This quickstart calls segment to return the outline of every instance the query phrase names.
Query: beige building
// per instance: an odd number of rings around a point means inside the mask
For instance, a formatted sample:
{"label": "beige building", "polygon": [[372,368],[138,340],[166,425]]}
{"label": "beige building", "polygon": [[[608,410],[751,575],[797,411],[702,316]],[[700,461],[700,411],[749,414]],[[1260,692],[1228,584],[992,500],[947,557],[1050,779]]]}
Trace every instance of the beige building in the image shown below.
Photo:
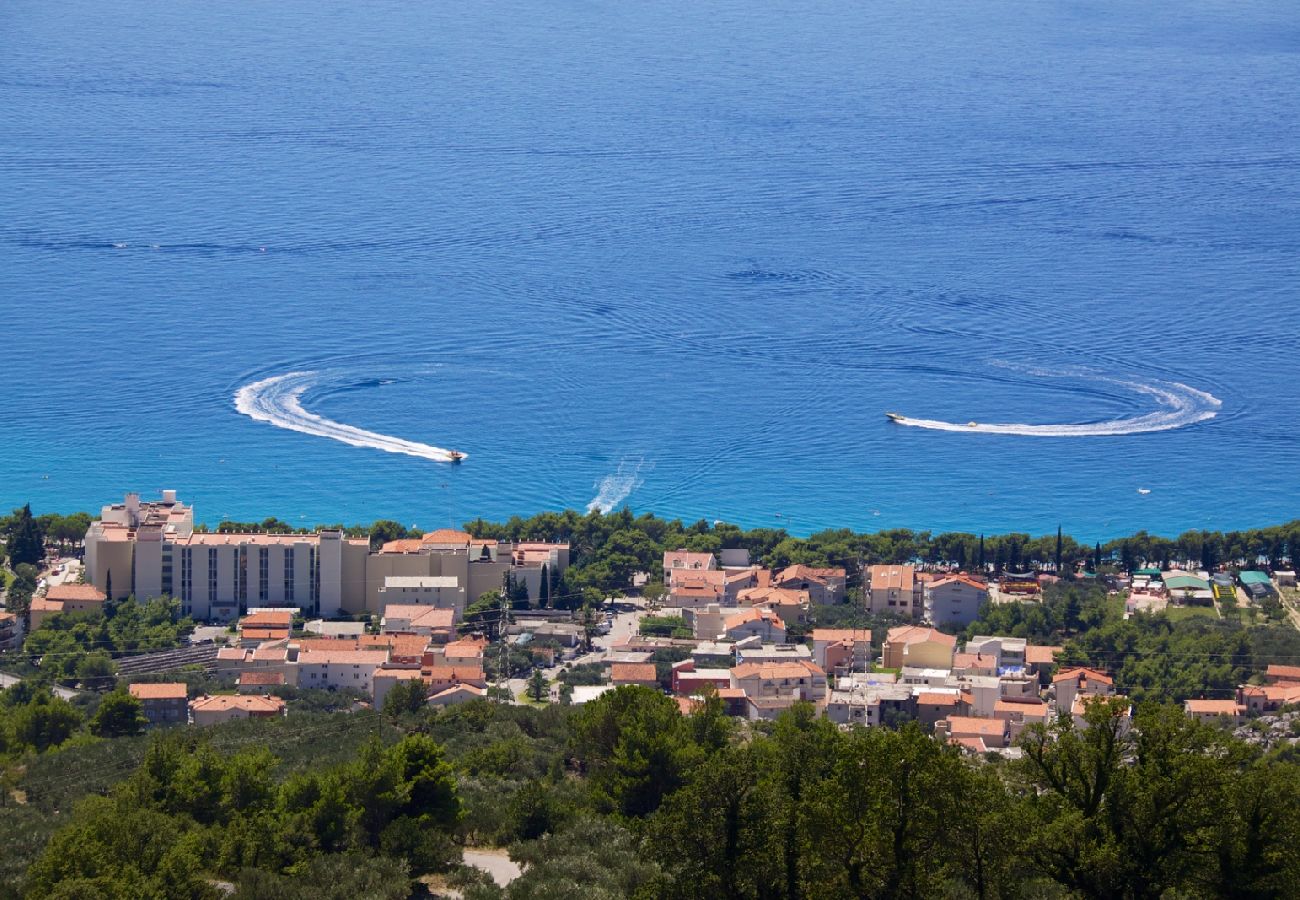
{"label": "beige building", "polygon": [[129,694],[140,701],[143,714],[151,725],[185,724],[188,720],[187,685],[183,683],[136,683],[129,686]]}
{"label": "beige building", "polygon": [[869,587],[867,593],[867,607],[874,614],[890,613],[911,618],[920,618],[924,607],[924,597],[921,582],[917,580],[914,568],[908,565],[872,565],[869,570]]}
{"label": "beige building", "polygon": [[381,626],[384,633],[409,633],[425,636],[438,643],[448,643],[453,637],[455,610],[421,605],[411,605],[391,604],[386,607]]}
{"label": "beige building", "polygon": [[138,494],[128,494],[123,503],[103,507],[100,518],[89,527],[86,537],[86,576],[97,588],[118,598],[133,595],[142,600],[168,595],[180,599],[183,613],[202,620],[231,620],[247,607],[293,607],[314,615],[333,615],[362,609],[368,540],[346,538],[338,531],[303,534],[202,533],[194,530],[193,509],[176,499],[175,491],[164,491],[162,501],[141,503]]}
{"label": "beige building", "polygon": [[191,720],[195,726],[206,726],[241,718],[273,718],[285,715],[285,702],[280,698],[250,694],[248,695],[221,695],[204,697],[190,702],[189,707]]}
{"label": "beige building", "polygon": [[376,610],[382,615],[390,605],[422,605],[454,610],[457,620],[463,612],[467,603],[465,585],[455,576],[389,576],[379,590],[380,596]]}
{"label": "beige building", "polygon": [[[569,565],[569,545],[532,542],[503,545],[446,528],[417,539],[393,541],[371,554],[367,538],[349,538],[337,530],[311,534],[207,533],[194,530],[194,510],[177,499],[175,491],[164,491],[160,501],[142,502],[137,494],[128,494],[123,503],[105,506],[85,535],[87,580],[114,598],[171,596],[180,599],[183,612],[200,620],[229,621],[251,607],[287,607],[320,617],[380,611],[391,598],[384,590],[414,591],[403,603],[432,601],[461,610],[484,592],[500,590],[507,572],[525,585],[532,600],[540,598],[542,577],[555,578]],[[441,579],[416,582],[403,579]]]}
{"label": "beige building", "polygon": [[37,630],[50,615],[62,613],[82,613],[97,614],[102,613],[107,596],[93,585],[87,584],[61,584],[51,586],[44,596],[32,599],[29,610],[29,624],[32,631]]}
{"label": "beige building", "polygon": [[884,668],[900,669],[906,666],[927,669],[951,670],[953,663],[956,641],[955,636],[942,633],[932,628],[917,626],[901,626],[889,630],[882,647]]}
{"label": "beige building", "polygon": [[373,692],[372,682],[375,671],[386,664],[389,659],[389,651],[385,649],[345,649],[333,650],[311,647],[299,651],[297,662],[297,685],[301,688],[337,689],[350,688],[370,696]]}

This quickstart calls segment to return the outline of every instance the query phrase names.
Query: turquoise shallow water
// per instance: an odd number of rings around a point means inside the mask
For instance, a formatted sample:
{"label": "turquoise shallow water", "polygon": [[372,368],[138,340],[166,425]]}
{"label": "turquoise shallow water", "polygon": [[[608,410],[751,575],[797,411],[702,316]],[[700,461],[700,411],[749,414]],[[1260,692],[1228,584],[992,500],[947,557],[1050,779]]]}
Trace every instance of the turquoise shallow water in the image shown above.
{"label": "turquoise shallow water", "polygon": [[[8,3],[0,38],[0,302],[6,343],[0,423],[0,505],[31,501],[38,510],[91,508],[130,489],[178,488],[206,520],[276,516],[307,523],[392,517],[421,526],[599,502],[808,532],[823,527],[1068,531],[1086,540],[1134,531],[1245,527],[1294,518],[1298,475],[1296,306],[1300,280],[1300,24],[1285,4],[1195,2],[1157,11],[1127,4],[945,3],[395,3],[50,4]],[[236,410],[239,389],[292,373],[305,419],[292,410],[293,390],[258,394],[260,422]],[[390,438],[469,453],[462,466],[376,449]],[[885,410],[957,425],[948,431],[888,424]],[[1026,429],[970,429],[987,425],[1087,425],[1052,437]]]}

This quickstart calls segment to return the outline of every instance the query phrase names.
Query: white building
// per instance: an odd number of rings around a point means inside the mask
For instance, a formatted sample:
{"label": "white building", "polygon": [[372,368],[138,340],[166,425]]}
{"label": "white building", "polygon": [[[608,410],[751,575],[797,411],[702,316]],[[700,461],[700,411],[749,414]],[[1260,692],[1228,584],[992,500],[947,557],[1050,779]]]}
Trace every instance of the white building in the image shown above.
{"label": "white building", "polygon": [[951,625],[964,627],[977,619],[981,608],[988,600],[987,585],[963,574],[956,574],[926,584],[923,589],[925,616],[935,626]]}
{"label": "white building", "polygon": [[297,683],[300,688],[342,689],[351,688],[370,696],[373,692],[373,679],[375,671],[387,663],[390,653],[387,649],[339,650],[310,648],[299,651],[297,662]]}
{"label": "white building", "polygon": [[458,619],[466,605],[466,593],[464,584],[455,575],[417,576],[388,576],[379,590],[381,614],[389,605],[396,604],[407,606],[421,605],[453,609]]}

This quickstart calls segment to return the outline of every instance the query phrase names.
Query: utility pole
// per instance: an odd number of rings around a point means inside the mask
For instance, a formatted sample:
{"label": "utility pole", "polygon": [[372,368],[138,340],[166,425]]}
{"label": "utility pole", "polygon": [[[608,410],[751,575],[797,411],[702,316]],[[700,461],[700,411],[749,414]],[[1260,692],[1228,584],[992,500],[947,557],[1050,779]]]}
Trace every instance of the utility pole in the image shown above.
{"label": "utility pole", "polygon": [[[498,698],[503,687],[502,681],[508,682],[508,657],[507,634],[509,598],[507,591],[503,588],[500,594],[500,610],[498,626],[498,635],[500,646],[500,658],[497,682]],[[503,577],[503,582],[509,575],[508,570]],[[504,688],[508,690],[508,686]]]}

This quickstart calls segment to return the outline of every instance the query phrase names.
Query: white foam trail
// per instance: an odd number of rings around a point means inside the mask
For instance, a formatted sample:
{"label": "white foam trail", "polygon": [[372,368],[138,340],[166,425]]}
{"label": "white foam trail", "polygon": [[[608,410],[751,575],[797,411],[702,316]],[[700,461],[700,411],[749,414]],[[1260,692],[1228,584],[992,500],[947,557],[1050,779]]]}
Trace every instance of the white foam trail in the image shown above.
{"label": "white foam trail", "polygon": [[629,472],[627,461],[623,460],[619,464],[617,471],[600,479],[595,485],[597,493],[587,506],[588,512],[595,511],[608,514],[633,491],[643,483],[640,473],[645,461],[640,459]]}
{"label": "white foam trail", "polygon": [[336,440],[352,446],[368,448],[444,462],[451,462],[451,450],[374,432],[337,422],[307,411],[301,405],[302,394],[319,380],[317,372],[293,372],[257,381],[240,388],[234,395],[234,405],[239,412],[255,420],[268,423],[281,428]]}
{"label": "white foam trail", "polygon": [[1095,376],[1091,376],[1154,398],[1161,409],[1139,416],[1096,423],[1078,424],[959,423],[906,417],[896,419],[897,424],[952,432],[1051,437],[1112,436],[1172,430],[1214,418],[1222,405],[1221,401],[1209,393],[1175,382],[1152,384]]}

